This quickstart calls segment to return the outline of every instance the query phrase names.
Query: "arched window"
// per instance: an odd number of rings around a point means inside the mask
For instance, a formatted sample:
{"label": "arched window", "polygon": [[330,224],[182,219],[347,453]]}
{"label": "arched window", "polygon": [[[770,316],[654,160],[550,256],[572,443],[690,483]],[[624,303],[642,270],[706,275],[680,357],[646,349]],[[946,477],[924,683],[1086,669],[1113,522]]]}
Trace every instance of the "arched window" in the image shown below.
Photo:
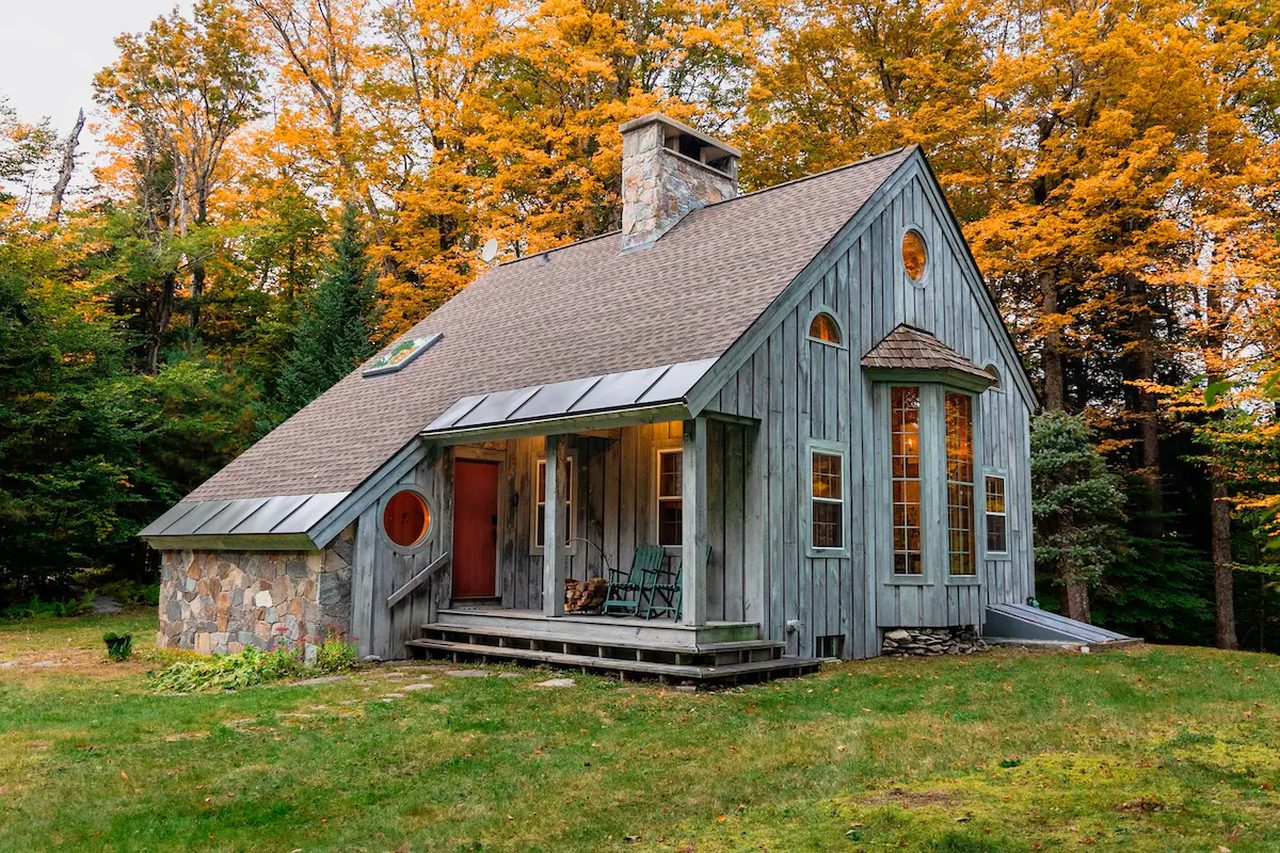
{"label": "arched window", "polygon": [[842,343],[839,325],[833,316],[826,312],[819,312],[812,318],[808,333],[809,338],[831,344],[838,345]]}
{"label": "arched window", "polygon": [[903,235],[901,251],[904,268],[908,276],[913,282],[918,283],[923,281],[927,267],[928,257],[928,251],[922,234],[917,229],[909,229]]}
{"label": "arched window", "polygon": [[396,493],[387,501],[383,514],[383,527],[388,539],[395,545],[407,549],[416,547],[426,539],[431,523],[431,513],[426,501],[416,490],[405,489]]}
{"label": "arched window", "polygon": [[999,390],[1001,387],[1001,376],[999,371],[994,362],[986,365],[984,369],[994,380],[989,387],[993,390]]}

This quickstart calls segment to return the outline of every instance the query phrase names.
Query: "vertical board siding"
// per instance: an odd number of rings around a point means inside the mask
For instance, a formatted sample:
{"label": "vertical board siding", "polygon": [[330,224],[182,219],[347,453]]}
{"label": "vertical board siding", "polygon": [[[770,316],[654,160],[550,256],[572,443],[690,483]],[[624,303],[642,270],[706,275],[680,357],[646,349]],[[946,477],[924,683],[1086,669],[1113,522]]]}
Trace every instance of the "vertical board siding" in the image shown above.
{"label": "vertical board siding", "polygon": [[[755,436],[762,457],[747,466],[744,495],[757,490],[762,524],[744,524],[744,549],[759,559],[745,559],[744,585],[760,584],[763,631],[769,639],[787,641],[789,653],[813,654],[817,637],[843,635],[846,658],[877,655],[883,628],[981,624],[986,603],[1021,601],[1032,594],[1027,407],[1013,384],[1019,365],[1009,361],[1002,331],[985,312],[984,297],[934,186],[921,172],[909,177],[826,270],[813,278],[811,287],[707,406],[709,411],[758,420]],[[996,364],[1004,387],[979,395],[976,406],[977,546],[985,545],[981,472],[996,468],[1008,475],[1009,558],[980,560],[977,584],[947,583],[945,558],[938,548],[946,542],[946,518],[930,510],[926,534],[934,545],[929,584],[893,584],[887,391],[864,380],[859,358],[900,323],[920,326],[979,365]],[[808,440],[840,442],[847,450],[846,495],[850,503],[849,558],[807,557]],[[908,280],[900,260],[901,236],[909,226],[920,229],[928,249],[928,272],[922,287]],[[807,322],[818,307],[834,312],[845,334],[843,350],[807,339]],[[930,442],[942,443],[941,426],[936,424]],[[728,441],[722,428],[712,438]]]}

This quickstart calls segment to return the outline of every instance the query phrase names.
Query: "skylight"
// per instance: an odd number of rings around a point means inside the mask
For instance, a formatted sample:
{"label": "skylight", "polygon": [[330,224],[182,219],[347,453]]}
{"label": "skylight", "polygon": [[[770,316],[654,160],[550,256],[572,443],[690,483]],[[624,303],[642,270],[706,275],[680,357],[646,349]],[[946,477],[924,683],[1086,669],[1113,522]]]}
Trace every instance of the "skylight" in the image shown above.
{"label": "skylight", "polygon": [[404,367],[442,338],[442,333],[433,333],[422,337],[408,338],[400,342],[364,369],[363,376],[367,377],[396,372]]}

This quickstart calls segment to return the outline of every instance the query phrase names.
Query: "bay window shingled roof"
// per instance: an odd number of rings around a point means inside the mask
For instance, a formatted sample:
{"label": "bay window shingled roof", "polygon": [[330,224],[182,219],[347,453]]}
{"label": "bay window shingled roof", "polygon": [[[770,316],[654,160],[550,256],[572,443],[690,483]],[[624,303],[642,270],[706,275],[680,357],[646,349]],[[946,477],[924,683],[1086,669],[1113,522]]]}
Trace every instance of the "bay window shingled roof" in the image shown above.
{"label": "bay window shingled roof", "polygon": [[358,368],[192,492],[187,501],[345,492],[355,488],[460,397],[609,373],[718,357],[736,340],[915,150],[907,147],[825,173],[713,204],[691,212],[652,246],[622,253],[616,232],[504,264],[489,271],[398,339],[443,333],[439,342],[396,373],[365,377]]}
{"label": "bay window shingled roof", "polygon": [[864,368],[886,370],[942,370],[959,372],[990,382],[996,381],[995,376],[949,347],[928,331],[901,323],[865,354],[860,362]]}

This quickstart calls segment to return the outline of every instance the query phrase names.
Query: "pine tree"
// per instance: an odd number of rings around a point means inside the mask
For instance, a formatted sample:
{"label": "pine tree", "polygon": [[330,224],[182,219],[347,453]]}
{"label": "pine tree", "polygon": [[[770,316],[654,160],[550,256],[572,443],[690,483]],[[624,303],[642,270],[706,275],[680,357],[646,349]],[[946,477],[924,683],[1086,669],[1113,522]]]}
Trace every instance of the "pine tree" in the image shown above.
{"label": "pine tree", "polygon": [[278,388],[279,401],[285,417],[297,411],[341,379],[377,350],[372,338],[377,327],[376,280],[365,253],[365,244],[360,235],[356,207],[348,204],[343,213],[339,235],[334,243],[334,258],[319,279],[315,290],[305,306],[295,334],[293,347],[287,355]]}
{"label": "pine tree", "polygon": [[1038,569],[1049,573],[1061,596],[1062,612],[1087,621],[1090,617],[1087,600],[1078,593],[1096,582],[1123,551],[1124,536],[1117,524],[1123,517],[1124,496],[1117,477],[1108,470],[1083,416],[1048,410],[1034,418],[1031,431],[1032,502],[1035,532],[1035,557]]}

